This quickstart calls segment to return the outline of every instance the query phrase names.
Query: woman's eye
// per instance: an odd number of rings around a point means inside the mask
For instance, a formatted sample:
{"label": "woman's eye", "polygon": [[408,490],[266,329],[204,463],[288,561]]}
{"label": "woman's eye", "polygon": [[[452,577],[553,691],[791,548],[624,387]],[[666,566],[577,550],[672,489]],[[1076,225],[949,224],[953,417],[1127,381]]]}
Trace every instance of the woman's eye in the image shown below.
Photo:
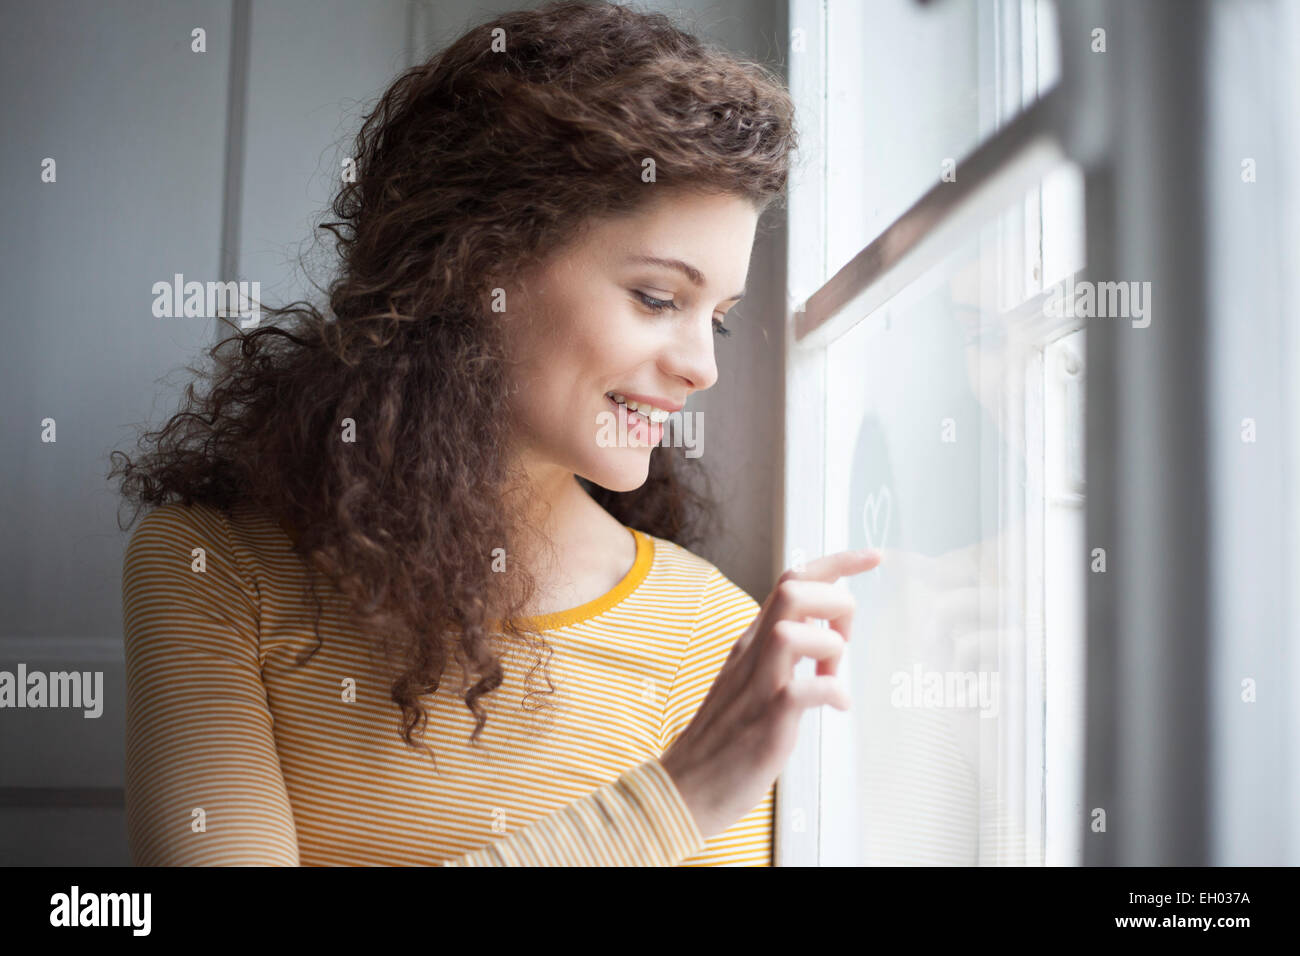
{"label": "woman's eye", "polygon": [[667,300],[657,299],[634,289],[634,293],[645,306],[656,312],[661,312],[668,309],[677,309],[672,300]]}
{"label": "woman's eye", "polygon": [[[638,290],[633,290],[641,303],[654,312],[662,312],[669,309],[679,309],[672,300],[663,300],[652,297]],[[725,327],[722,320],[715,318],[713,322],[715,334],[724,337],[732,334],[731,330]]]}

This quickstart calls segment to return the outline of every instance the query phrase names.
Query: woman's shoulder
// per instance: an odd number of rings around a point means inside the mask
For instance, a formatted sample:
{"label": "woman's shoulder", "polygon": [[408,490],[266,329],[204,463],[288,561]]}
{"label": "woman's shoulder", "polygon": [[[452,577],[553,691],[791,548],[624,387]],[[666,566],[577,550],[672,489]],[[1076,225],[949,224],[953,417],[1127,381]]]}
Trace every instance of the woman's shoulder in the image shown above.
{"label": "woman's shoulder", "polygon": [[139,519],[125,548],[122,567],[122,591],[125,634],[128,648],[133,651],[171,639],[168,635],[193,634],[210,626],[212,638],[219,646],[230,629],[255,644],[259,605],[258,587],[247,571],[236,544],[228,518],[222,509],[199,503],[168,502],[155,507]]}
{"label": "woman's shoulder", "polygon": [[124,572],[131,578],[146,569],[151,575],[160,569],[160,561],[167,567],[182,559],[187,565],[251,583],[260,577],[265,565],[277,564],[292,556],[291,542],[280,524],[267,512],[249,503],[239,502],[229,507],[219,507],[211,503],[173,501],[156,506],[140,517],[132,531],[124,553]]}
{"label": "woman's shoulder", "polygon": [[241,501],[227,507],[197,501],[191,502],[172,501],[154,507],[139,519],[132,537],[202,539],[219,546],[230,547],[245,545],[278,547],[286,543],[286,535],[282,525],[268,512],[248,502]]}
{"label": "woman's shoulder", "polygon": [[197,558],[215,552],[227,552],[231,550],[229,532],[220,510],[207,504],[175,501],[157,505],[142,515],[136,523],[126,548],[126,560],[129,568],[141,558],[151,555],[189,554],[194,551]]}

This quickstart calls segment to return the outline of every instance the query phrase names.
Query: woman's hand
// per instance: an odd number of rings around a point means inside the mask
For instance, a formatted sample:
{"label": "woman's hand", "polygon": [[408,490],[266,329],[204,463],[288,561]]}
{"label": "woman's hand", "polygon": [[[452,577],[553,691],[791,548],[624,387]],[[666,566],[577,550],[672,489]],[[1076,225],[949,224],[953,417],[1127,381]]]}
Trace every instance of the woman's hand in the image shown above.
{"label": "woman's hand", "polygon": [[[721,832],[758,804],[780,773],[794,747],[800,718],[805,709],[826,704],[848,711],[851,699],[835,673],[846,642],[850,638],[855,603],[851,594],[833,585],[839,578],[871,570],[881,563],[879,551],[842,551],[808,562],[803,571],[785,570],[748,629],[739,637],[694,718],[661,757],[661,764],[670,775],[705,839]],[[805,656],[817,660],[816,675],[794,678],[795,664]],[[829,629],[807,622],[809,618],[828,620]]]}

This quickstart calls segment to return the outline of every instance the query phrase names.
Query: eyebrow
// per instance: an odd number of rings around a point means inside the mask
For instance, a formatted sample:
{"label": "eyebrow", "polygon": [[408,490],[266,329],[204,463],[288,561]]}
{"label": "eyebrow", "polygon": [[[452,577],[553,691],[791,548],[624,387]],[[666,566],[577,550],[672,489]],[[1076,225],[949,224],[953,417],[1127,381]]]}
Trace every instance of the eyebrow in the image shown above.
{"label": "eyebrow", "polygon": [[[703,286],[706,281],[704,276],[697,268],[679,259],[658,257],[645,255],[630,256],[628,261],[644,263],[673,269],[682,272],[695,286]],[[736,300],[738,301],[744,297],[746,290],[742,288],[740,292],[729,297],[725,301]]]}

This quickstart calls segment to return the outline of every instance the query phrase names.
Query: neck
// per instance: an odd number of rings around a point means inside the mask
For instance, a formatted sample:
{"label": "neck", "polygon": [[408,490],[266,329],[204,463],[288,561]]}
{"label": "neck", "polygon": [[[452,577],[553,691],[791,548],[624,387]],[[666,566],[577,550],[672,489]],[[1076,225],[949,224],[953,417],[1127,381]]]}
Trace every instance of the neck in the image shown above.
{"label": "neck", "polygon": [[573,472],[557,466],[548,464],[526,468],[527,479],[517,490],[523,504],[522,525],[515,528],[513,559],[535,575],[547,575],[555,571],[560,556],[580,550],[583,542],[590,540],[593,520],[602,515],[602,510],[579,484]]}

